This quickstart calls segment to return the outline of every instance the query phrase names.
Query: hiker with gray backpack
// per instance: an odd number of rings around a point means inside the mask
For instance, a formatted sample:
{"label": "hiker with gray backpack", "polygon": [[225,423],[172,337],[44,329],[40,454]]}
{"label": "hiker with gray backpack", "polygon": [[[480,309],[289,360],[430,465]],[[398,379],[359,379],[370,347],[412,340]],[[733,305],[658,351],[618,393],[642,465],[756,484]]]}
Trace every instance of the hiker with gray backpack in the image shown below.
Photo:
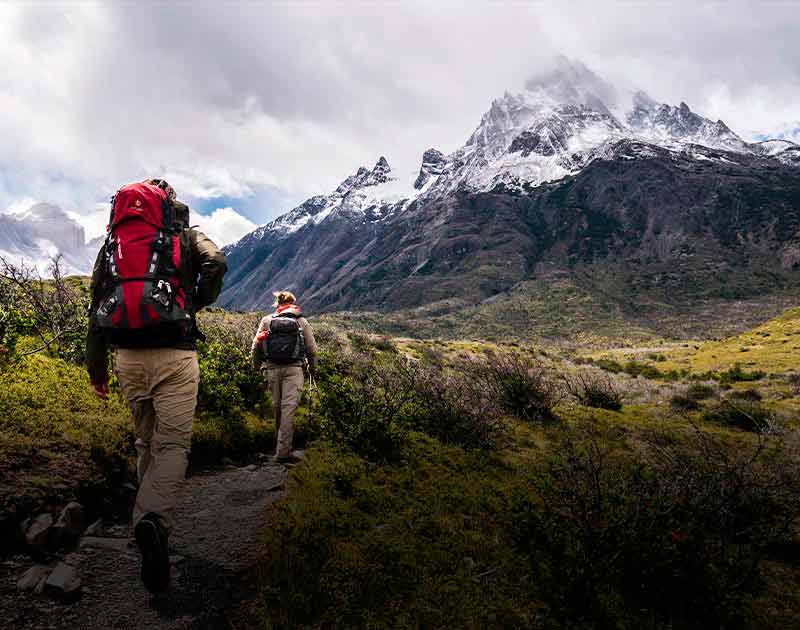
{"label": "hiker with gray backpack", "polygon": [[277,441],[275,461],[279,463],[293,463],[292,446],[294,427],[294,417],[304,385],[304,368],[308,368],[311,378],[315,374],[317,348],[312,329],[296,302],[295,295],[288,291],[275,292],[275,312],[262,319],[252,343],[251,351],[254,369],[264,374],[271,393],[273,409],[276,421]]}

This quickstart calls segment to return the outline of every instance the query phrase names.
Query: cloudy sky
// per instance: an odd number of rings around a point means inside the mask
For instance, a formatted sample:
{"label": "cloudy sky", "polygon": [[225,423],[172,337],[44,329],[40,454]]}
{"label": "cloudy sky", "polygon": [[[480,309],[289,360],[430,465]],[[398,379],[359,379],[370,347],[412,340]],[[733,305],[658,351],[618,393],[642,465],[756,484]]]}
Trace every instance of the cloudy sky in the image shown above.
{"label": "cloudy sky", "polygon": [[280,214],[312,194],[327,193],[361,164],[373,164],[381,154],[402,174],[417,170],[422,152],[431,145],[449,153],[463,143],[495,97],[522,89],[526,79],[546,71],[555,53],[578,59],[620,88],[637,87],[668,103],[686,102],[697,112],[726,123],[747,138],[793,132],[800,124],[800,9],[797,4],[772,2],[732,3],[604,3],[596,1],[584,3],[473,2],[335,3],[72,3],[0,3],[0,211],[46,200],[78,214],[95,234],[104,224],[103,203],[121,184],[147,176],[166,176],[195,211],[195,219],[223,244]]}

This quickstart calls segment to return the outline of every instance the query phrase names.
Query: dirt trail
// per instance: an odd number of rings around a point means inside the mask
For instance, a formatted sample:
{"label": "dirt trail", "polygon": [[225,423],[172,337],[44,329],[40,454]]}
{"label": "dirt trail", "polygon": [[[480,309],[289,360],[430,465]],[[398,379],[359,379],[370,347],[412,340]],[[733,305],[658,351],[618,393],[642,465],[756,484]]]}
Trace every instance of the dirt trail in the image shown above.
{"label": "dirt trail", "polygon": [[79,630],[140,629],[164,630],[232,627],[227,616],[237,602],[251,594],[255,585],[245,576],[256,560],[269,505],[282,496],[287,469],[280,465],[262,464],[198,475],[188,479],[179,502],[176,528],[170,539],[170,552],[173,556],[173,583],[169,594],[151,597],[139,581],[139,560],[136,548],[130,545],[130,527],[113,528],[102,540],[85,538],[82,547],[67,559],[78,567],[83,583],[83,596],[73,604],[55,603],[43,597],[16,591],[16,580],[32,562],[18,557],[2,563],[0,593],[0,626],[17,629],[67,628]]}

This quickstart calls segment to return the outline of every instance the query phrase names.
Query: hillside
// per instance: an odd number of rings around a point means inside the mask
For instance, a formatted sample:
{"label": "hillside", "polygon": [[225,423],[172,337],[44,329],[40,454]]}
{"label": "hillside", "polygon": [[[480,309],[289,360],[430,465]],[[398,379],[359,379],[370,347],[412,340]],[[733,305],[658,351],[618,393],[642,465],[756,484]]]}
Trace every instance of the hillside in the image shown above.
{"label": "hillside", "polygon": [[[494,102],[464,146],[448,156],[434,149],[425,151],[419,173],[412,183],[396,176],[385,158],[345,179],[333,193],[314,197],[226,249],[231,267],[221,303],[232,309],[265,308],[274,289],[288,288],[301,294],[307,307],[316,311],[371,310],[386,312],[431,305],[451,312],[547,286],[571,283],[630,322],[659,319],[665,308],[689,316],[701,301],[776,300],[797,288],[800,257],[800,148],[788,141],[746,143],[721,121],[713,122],[691,111],[684,103],[677,107],[661,104],[638,92],[628,105],[587,68],[566,62],[566,68],[518,95],[507,94]],[[589,317],[585,330],[598,323]]]}

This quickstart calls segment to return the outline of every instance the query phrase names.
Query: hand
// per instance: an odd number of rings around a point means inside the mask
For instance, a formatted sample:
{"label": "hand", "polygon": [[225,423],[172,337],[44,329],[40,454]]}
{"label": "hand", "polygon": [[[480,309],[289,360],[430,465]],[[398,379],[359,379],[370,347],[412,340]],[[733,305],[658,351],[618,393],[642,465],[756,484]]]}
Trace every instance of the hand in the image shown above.
{"label": "hand", "polygon": [[109,392],[109,386],[108,382],[103,382],[101,383],[92,383],[93,390],[96,396],[103,400],[107,400]]}

